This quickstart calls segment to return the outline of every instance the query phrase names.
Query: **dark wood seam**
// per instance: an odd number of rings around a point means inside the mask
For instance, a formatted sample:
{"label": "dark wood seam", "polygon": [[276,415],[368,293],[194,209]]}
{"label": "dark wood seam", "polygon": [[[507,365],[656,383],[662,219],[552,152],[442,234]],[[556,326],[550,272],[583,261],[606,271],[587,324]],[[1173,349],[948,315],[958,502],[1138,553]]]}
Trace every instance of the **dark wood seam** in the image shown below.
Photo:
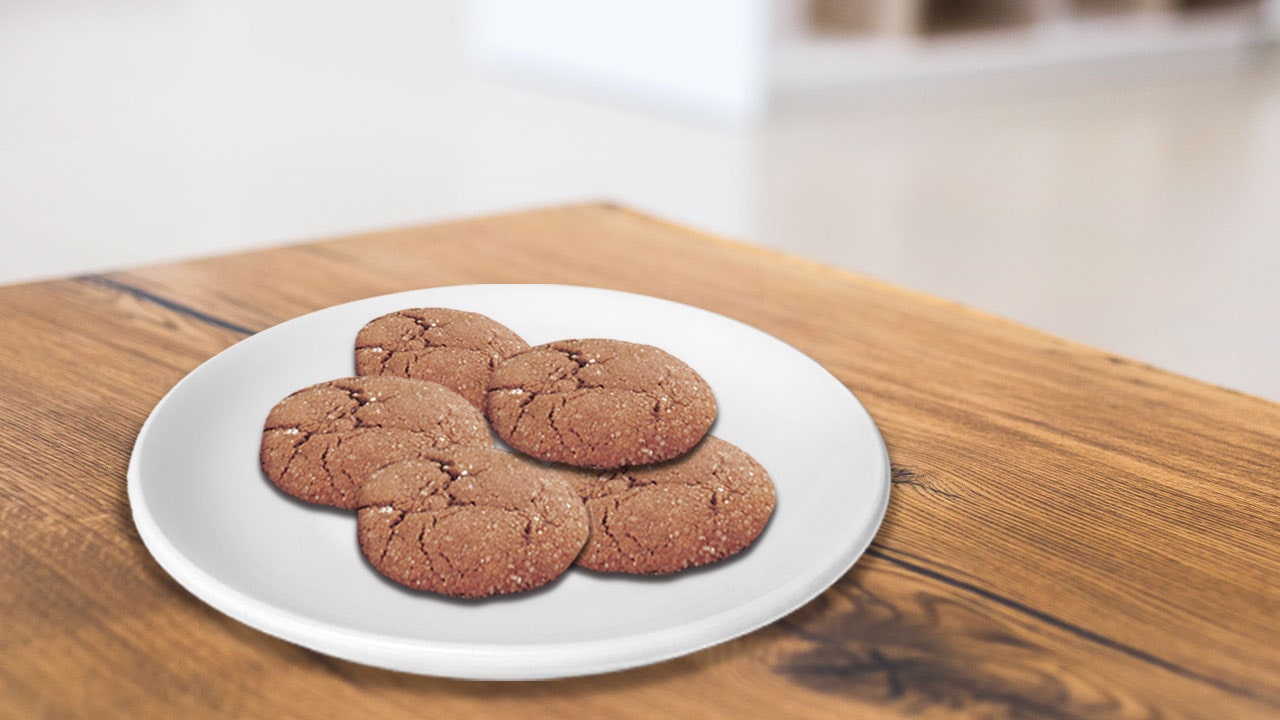
{"label": "dark wood seam", "polygon": [[887,561],[914,573],[968,592],[1091,642],[1169,671],[1183,677],[1207,684],[1224,691],[1239,695],[1274,706],[1280,706],[1275,700],[1260,696],[1250,689],[1199,673],[1135,647],[1123,643],[991,591],[891,555],[897,551],[874,541],[865,554]]}
{"label": "dark wood seam", "polygon": [[96,274],[76,277],[75,280],[108,288],[128,294],[138,299],[153,303],[170,310],[207,324],[247,336],[255,334],[256,330],[231,322],[213,315],[154,294],[150,292],[105,276]]}

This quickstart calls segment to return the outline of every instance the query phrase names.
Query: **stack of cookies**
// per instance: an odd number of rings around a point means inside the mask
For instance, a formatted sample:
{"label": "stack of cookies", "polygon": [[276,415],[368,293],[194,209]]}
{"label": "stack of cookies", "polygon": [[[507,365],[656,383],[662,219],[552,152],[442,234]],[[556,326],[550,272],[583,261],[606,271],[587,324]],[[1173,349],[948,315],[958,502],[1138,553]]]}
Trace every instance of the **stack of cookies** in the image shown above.
{"label": "stack of cookies", "polygon": [[[657,347],[606,339],[565,340],[532,347],[509,329],[482,315],[449,308],[406,309],[374,319],[358,333],[355,344],[356,376],[322,383],[287,396],[269,412],[260,453],[263,471],[281,490],[308,502],[355,510],[360,551],[380,574],[409,587],[456,597],[475,598],[530,590],[553,580],[574,564],[600,572],[663,575],[721,560],[744,550],[761,533],[775,506],[775,491],[766,471],[740,448],[707,434],[717,415],[716,401],[709,385],[688,365]],[[516,452],[495,448],[490,429]]]}

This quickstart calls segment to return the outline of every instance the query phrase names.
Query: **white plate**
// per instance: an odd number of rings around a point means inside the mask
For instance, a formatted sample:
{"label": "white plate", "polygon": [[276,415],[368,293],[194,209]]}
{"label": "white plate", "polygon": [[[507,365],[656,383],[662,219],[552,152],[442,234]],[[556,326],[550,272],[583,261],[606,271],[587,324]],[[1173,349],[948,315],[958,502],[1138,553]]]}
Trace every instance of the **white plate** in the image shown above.
{"label": "white plate", "polygon": [[[323,653],[392,670],[473,679],[535,679],[599,673],[661,661],[734,638],[784,616],[820,593],[849,569],[871,541],[885,512],[890,487],[886,449],[872,419],[842,384],[802,352],[750,326],[704,310],[660,299],[603,289],[547,285],[474,285],[426,289],[361,300],[305,315],[249,337],[196,368],[159,402],[139,434],[128,471],[129,496],[138,533],[161,566],[197,597],[246,625]],[[285,395],[310,384],[353,374],[353,338],[367,320],[403,307],[439,306],[481,312],[507,325],[533,344],[574,337],[609,337],[660,346],[694,366],[718,396],[719,417],[711,432],[749,451],[769,471],[777,486],[778,506],[764,533],[744,555],[716,565],[660,579],[600,575],[576,568],[539,591],[482,601],[458,601],[400,588],[374,572],[357,550],[354,513],[300,504],[274,489],[258,468],[262,424],[270,408]]]}

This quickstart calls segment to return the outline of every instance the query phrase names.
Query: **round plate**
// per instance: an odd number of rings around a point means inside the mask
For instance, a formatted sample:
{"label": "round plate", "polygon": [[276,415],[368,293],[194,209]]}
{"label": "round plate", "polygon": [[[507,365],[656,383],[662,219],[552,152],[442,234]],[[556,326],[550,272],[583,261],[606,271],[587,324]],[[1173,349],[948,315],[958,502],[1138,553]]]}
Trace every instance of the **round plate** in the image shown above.
{"label": "round plate", "polygon": [[[599,673],[646,664],[686,654],[754,630],[800,607],[842,576],[864,551],[881,523],[890,493],[886,448],[869,414],[838,380],[800,351],[750,326],[707,311],[652,297],[594,288],[547,285],[473,285],[426,289],[366,299],[311,313],[251,336],[201,365],[175,386],[156,407],[138,435],[128,471],[129,496],[138,533],[161,566],[195,596],[243,623],[302,646],[352,661],[401,671],[472,679],[535,679]],[[603,575],[574,567],[556,582],[532,592],[480,601],[460,601],[402,588],[379,576],[363,559],[357,546],[354,513],[303,504],[276,490],[260,471],[258,455],[263,423],[270,408],[289,393],[311,384],[352,374],[354,336],[366,321],[400,308],[435,306],[480,312],[506,324],[533,345],[573,337],[607,337],[660,346],[690,364],[710,383],[719,403],[719,416],[712,433],[745,449],[767,469],[776,484],[778,504],[769,525],[749,551],[725,562],[663,578]]]}

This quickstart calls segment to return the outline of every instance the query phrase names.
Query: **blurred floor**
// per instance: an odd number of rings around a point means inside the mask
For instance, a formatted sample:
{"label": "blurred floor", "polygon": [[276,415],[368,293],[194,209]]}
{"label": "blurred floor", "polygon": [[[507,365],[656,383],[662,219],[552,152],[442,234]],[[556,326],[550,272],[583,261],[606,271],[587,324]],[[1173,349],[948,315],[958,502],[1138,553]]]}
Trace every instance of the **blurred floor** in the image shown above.
{"label": "blurred floor", "polygon": [[952,92],[899,93],[846,106],[788,110],[756,132],[721,131],[469,78],[455,48],[454,9],[450,3],[243,3],[126,1],[45,3],[0,1],[0,283],[69,274],[363,230],[605,197],[696,227],[804,255],[997,313],[1064,336],[1247,392],[1280,400],[1280,170],[1280,66],[1272,61],[1087,83],[1060,81]]}

